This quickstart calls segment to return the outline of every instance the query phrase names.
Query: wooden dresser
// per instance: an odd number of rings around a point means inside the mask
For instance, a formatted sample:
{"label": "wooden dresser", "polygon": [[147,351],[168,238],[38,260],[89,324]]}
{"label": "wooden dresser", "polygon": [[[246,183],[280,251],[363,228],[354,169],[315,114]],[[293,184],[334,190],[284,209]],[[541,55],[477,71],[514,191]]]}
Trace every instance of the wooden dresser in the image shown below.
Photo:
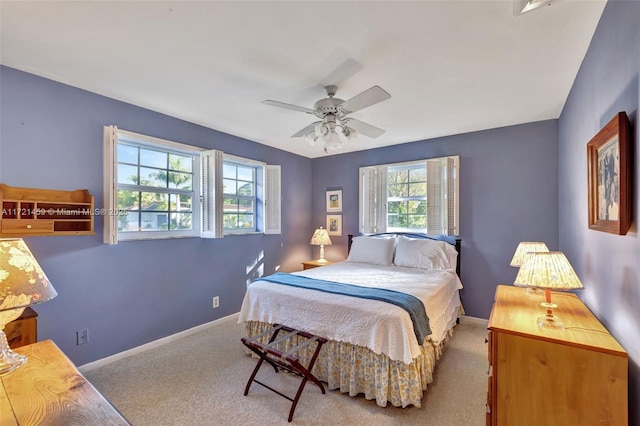
{"label": "wooden dresser", "polygon": [[486,425],[546,426],[593,425],[624,426],[628,424],[628,357],[625,351],[588,309],[576,295],[570,293],[552,292],[552,302],[559,305],[553,312],[565,326],[564,331],[537,328],[536,319],[546,312],[539,304],[544,300],[544,295],[528,295],[524,288],[498,285],[488,326],[489,368]]}
{"label": "wooden dresser", "polygon": [[110,425],[117,426],[130,424],[84,377],[58,347],[50,340],[46,340],[18,348],[13,351],[28,356],[28,362],[5,376],[0,376],[0,426],[30,425],[79,425],[95,426]]}

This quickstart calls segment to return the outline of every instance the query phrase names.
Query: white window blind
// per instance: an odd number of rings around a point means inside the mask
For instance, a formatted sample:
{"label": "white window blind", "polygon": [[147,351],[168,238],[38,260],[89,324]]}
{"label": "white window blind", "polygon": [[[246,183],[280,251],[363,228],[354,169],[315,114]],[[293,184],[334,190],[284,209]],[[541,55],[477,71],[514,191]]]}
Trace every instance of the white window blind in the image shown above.
{"label": "white window blind", "polygon": [[447,167],[446,172],[444,175],[447,179],[446,184],[447,192],[446,196],[447,202],[447,212],[448,216],[447,227],[447,235],[459,235],[459,165],[459,156],[454,156],[452,157],[447,157]]}
{"label": "white window blind", "polygon": [[444,180],[443,171],[443,161],[446,162],[446,159],[435,159],[426,161],[427,179],[427,234],[441,234],[446,235],[446,222],[447,218],[446,209],[444,198],[446,194],[443,184]]}
{"label": "white window blind", "polygon": [[211,150],[201,153],[202,189],[202,217],[201,238],[223,238],[223,207],[222,203],[223,197],[223,180],[222,176],[223,152],[218,150]]}
{"label": "white window blind", "polygon": [[361,233],[372,233],[385,232],[387,223],[386,208],[387,168],[383,166],[381,167],[373,166],[360,168],[360,185],[359,220]]}
{"label": "white window blind", "polygon": [[281,234],[281,166],[277,165],[265,165],[264,206],[264,234]]}
{"label": "white window blind", "polygon": [[459,156],[452,156],[431,160],[427,160],[428,188],[427,229],[427,233],[431,234],[454,235],[458,235],[459,221],[458,207],[459,199],[459,181],[458,176]]}
{"label": "white window blind", "polygon": [[117,207],[117,126],[104,126],[104,137],[103,174],[104,172],[103,185],[104,210],[103,219],[103,242],[112,245],[117,244],[118,240],[118,235],[117,216],[114,214]]}

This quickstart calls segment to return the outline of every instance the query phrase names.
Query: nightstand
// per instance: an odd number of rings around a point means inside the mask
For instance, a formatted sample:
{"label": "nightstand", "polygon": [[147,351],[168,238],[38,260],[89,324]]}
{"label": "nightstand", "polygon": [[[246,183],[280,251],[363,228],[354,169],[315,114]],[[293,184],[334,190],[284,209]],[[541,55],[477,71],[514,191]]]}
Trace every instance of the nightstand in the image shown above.
{"label": "nightstand", "polygon": [[33,343],[37,342],[37,318],[38,314],[30,307],[26,307],[20,317],[13,321],[6,324],[4,331],[10,347],[13,349]]}
{"label": "nightstand", "polygon": [[334,263],[336,263],[331,261],[323,262],[319,262],[316,260],[311,260],[309,261],[302,262],[303,268],[303,270],[311,269],[313,268],[330,265]]}

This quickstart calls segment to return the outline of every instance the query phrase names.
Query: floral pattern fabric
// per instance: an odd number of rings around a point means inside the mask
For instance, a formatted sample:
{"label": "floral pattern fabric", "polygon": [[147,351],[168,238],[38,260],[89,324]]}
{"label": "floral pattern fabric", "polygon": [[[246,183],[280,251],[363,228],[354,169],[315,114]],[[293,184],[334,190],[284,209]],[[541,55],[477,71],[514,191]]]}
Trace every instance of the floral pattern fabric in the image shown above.
{"label": "floral pattern fabric", "polygon": [[[330,340],[323,345],[312,372],[320,381],[325,382],[330,390],[337,389],[352,396],[363,394],[366,399],[375,400],[377,405],[385,407],[390,402],[393,406],[402,407],[412,406],[421,407],[422,394],[433,380],[433,373],[436,362],[441,357],[443,346],[453,333],[453,328],[448,331],[447,336],[439,345],[435,345],[427,338],[421,348],[421,354],[410,364],[391,359],[383,354],[377,354],[368,348],[347,343]],[[262,322],[248,321],[246,327],[248,337],[256,336],[267,331],[273,325]],[[290,353],[294,347],[306,340],[304,337],[296,336],[277,344],[276,348],[285,353]],[[307,365],[316,348],[314,343],[295,351],[302,364]],[[257,339],[266,344],[269,339],[269,332]]]}

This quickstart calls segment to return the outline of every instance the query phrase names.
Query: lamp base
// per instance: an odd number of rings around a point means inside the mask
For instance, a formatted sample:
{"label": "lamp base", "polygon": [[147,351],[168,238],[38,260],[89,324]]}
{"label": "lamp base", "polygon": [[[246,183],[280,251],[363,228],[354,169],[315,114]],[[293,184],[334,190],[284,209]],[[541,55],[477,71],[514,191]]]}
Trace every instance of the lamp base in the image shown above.
{"label": "lamp base", "polygon": [[327,263],[327,261],[324,257],[324,245],[320,245],[320,258],[316,261],[319,263]]}
{"label": "lamp base", "polygon": [[551,329],[559,330],[561,331],[565,329],[565,327],[563,323],[559,321],[557,317],[551,314],[546,314],[548,315],[542,316],[537,318],[537,324],[538,328]]}
{"label": "lamp base", "polygon": [[23,355],[18,354],[12,351],[9,346],[4,331],[0,331],[0,376],[6,375],[23,365],[27,362],[27,357]]}

